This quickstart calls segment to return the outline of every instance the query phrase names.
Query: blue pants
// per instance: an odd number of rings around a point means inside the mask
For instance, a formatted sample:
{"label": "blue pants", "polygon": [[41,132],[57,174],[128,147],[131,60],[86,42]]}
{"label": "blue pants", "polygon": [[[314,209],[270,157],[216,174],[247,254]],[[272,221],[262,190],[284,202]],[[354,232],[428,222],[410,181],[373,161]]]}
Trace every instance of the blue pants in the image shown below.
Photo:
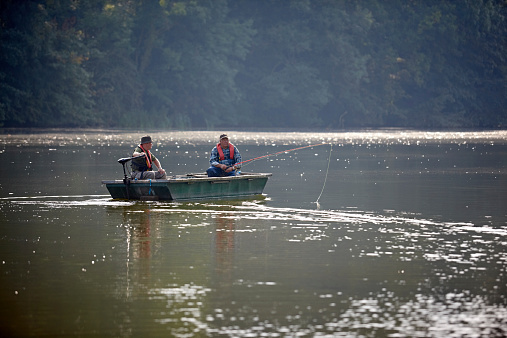
{"label": "blue pants", "polygon": [[216,167],[211,166],[211,167],[206,170],[208,177],[217,177],[232,176],[236,176],[236,171],[234,170],[228,173],[226,173],[223,169]]}

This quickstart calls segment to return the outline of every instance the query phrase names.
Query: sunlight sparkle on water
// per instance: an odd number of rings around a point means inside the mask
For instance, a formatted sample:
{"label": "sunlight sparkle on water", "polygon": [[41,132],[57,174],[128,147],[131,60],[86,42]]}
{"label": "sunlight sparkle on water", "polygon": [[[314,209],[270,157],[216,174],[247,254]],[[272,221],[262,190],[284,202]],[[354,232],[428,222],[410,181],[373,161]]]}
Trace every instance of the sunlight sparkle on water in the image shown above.
{"label": "sunlight sparkle on water", "polygon": [[[490,144],[505,144],[507,140],[507,131],[440,132],[395,130],[381,130],[376,131],[324,132],[301,132],[287,133],[257,132],[243,132],[237,131],[227,132],[231,141],[240,144],[251,143],[256,144],[298,146],[324,142],[336,144],[361,144],[365,145],[384,144],[402,144],[409,145],[414,143],[421,145],[428,143],[452,143],[460,145],[464,145],[471,141],[476,142],[484,142]],[[31,145],[38,144],[44,145],[73,146],[101,144],[106,140],[108,145],[129,145],[136,144],[145,133],[135,133],[103,131],[86,131],[80,136],[76,136],[75,131],[71,131],[67,134],[61,132],[56,136],[50,133],[0,135],[0,140],[5,144]],[[170,131],[168,132],[154,132],[150,133],[156,144],[179,143],[185,145],[214,145],[220,132],[200,131]]]}
{"label": "sunlight sparkle on water", "polygon": [[[224,131],[239,148],[244,160],[270,154],[279,154],[253,163],[247,170],[272,173],[262,196],[243,199],[183,202],[157,201],[112,201],[100,179],[122,179],[123,171],[116,159],[130,154],[144,132],[89,131],[49,131],[30,134],[0,135],[4,146],[0,151],[13,178],[0,182],[1,235],[0,240],[1,300],[14,306],[4,307],[3,318],[20,335],[62,335],[165,336],[355,336],[424,337],[505,336],[507,324],[507,215],[505,211],[507,191],[507,131],[430,132],[399,130],[332,132],[256,132]],[[165,169],[175,174],[204,171],[209,165],[209,154],[221,132],[161,131],[149,133]]]}

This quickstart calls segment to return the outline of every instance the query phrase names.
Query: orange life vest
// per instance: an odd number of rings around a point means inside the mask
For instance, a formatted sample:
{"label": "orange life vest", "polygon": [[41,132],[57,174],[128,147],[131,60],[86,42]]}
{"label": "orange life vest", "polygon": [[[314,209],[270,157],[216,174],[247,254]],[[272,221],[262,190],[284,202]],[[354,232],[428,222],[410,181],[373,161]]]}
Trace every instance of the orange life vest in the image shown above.
{"label": "orange life vest", "polygon": [[[225,158],[222,148],[219,142],[217,145],[217,148],[219,156],[220,161],[223,161]],[[229,147],[230,159],[233,160],[234,160],[234,147],[232,143],[229,143]]]}
{"label": "orange life vest", "polygon": [[145,150],[142,145],[141,143],[139,146],[140,147],[142,151],[146,153],[145,160],[146,158],[146,164],[148,168],[148,170],[152,169],[152,158],[151,154],[149,150]]}

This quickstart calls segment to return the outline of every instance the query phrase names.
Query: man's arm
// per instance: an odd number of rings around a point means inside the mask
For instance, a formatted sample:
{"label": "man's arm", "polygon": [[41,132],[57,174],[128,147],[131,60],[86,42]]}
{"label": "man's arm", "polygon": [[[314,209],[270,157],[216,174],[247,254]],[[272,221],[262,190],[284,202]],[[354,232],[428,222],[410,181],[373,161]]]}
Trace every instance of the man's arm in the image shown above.
{"label": "man's arm", "polygon": [[234,167],[237,169],[241,168],[241,164],[237,164],[242,162],[242,158],[238,149],[234,146],[234,163],[235,161]]}
{"label": "man's arm", "polygon": [[242,166],[236,164],[241,162],[241,155],[235,145],[234,148],[234,165],[233,165],[229,167],[225,166],[224,170],[228,173],[235,170],[240,168]]}
{"label": "man's arm", "polygon": [[224,170],[228,169],[226,168],[228,167],[224,164],[220,164],[219,162],[219,158],[218,151],[216,147],[214,147],[211,152],[210,157],[210,164],[211,166],[220,168]]}
{"label": "man's arm", "polygon": [[133,155],[131,156],[134,157],[145,156],[145,153],[143,152],[142,151],[140,148],[136,148],[134,151]]}
{"label": "man's arm", "polygon": [[159,173],[165,173],[165,171],[162,167],[158,159],[155,158],[154,157],[153,162],[157,168]]}

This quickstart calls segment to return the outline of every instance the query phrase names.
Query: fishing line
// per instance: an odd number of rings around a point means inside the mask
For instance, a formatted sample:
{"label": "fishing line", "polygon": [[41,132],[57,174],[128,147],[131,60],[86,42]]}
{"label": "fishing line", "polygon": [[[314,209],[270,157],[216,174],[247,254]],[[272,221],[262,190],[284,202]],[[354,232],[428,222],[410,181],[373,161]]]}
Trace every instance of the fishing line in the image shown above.
{"label": "fishing line", "polygon": [[318,144],[315,144],[291,149],[265,155],[244,161],[240,162],[236,164],[248,164],[248,162],[252,162],[261,159],[266,158],[271,156],[275,156],[284,153],[288,153],[294,151],[303,149],[313,147],[329,144],[330,148],[326,173],[322,189],[317,199],[314,203],[316,203],[318,211],[319,209],[320,211],[320,205],[319,201],[322,195],[326,185],[327,181],[330,164],[331,159],[332,147],[332,143],[322,143]]}
{"label": "fishing line", "polygon": [[320,211],[320,205],[319,201],[323,193],[327,181],[330,164],[332,149],[332,143],[330,143],[330,148],[328,162],[326,173],[322,189],[317,199],[314,203],[316,203],[318,211],[319,209]]}

